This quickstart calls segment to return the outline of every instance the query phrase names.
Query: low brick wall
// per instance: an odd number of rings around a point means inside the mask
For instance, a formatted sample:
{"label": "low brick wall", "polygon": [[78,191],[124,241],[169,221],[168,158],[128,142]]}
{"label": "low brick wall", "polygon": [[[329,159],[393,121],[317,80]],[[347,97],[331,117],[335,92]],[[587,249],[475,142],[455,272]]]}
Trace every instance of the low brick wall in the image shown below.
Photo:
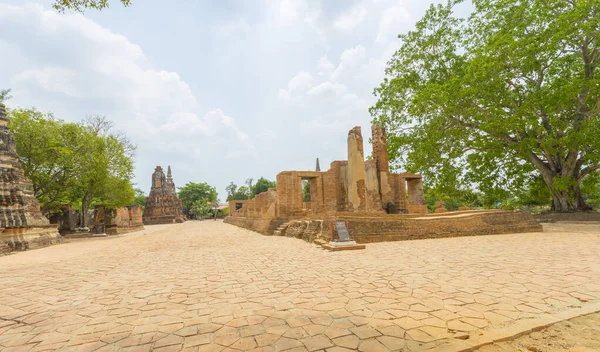
{"label": "low brick wall", "polygon": [[257,218],[235,217],[229,216],[224,219],[225,223],[231,224],[240,227],[244,228],[266,235],[273,235],[273,233],[279,226],[287,221],[286,219],[261,219]]}
{"label": "low brick wall", "polygon": [[[486,235],[514,233],[539,232],[543,231],[542,227],[529,213],[523,212],[495,211],[466,211],[439,214],[415,215],[395,215],[389,214],[374,216],[369,216],[365,213],[360,216],[354,216],[349,213],[339,213],[320,218],[312,217],[290,219],[289,223],[281,234],[286,236],[300,238],[310,242],[326,242],[330,240],[332,223],[336,221],[348,221],[348,227],[351,238],[359,243],[367,243],[449,237]],[[274,220],[226,217],[225,222],[264,234],[271,235],[275,229],[273,225]],[[277,226],[286,221],[279,222]]]}

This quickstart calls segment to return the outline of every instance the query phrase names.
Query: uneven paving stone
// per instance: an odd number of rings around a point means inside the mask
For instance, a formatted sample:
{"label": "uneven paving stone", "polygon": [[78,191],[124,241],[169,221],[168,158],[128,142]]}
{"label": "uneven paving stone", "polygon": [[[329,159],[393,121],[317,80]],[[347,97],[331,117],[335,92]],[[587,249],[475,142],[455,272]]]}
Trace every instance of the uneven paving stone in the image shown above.
{"label": "uneven paving stone", "polygon": [[109,238],[81,240],[0,258],[0,351],[144,351],[155,350],[176,351],[292,351],[397,350],[401,348],[424,350],[454,336],[477,336],[479,332],[547,316],[576,307],[583,307],[600,299],[600,278],[597,274],[600,226],[581,228],[558,228],[561,232],[468,237],[369,244],[365,250],[357,253],[330,253],[295,238],[264,236],[217,221],[192,221],[182,224],[148,226],[144,231]]}
{"label": "uneven paving stone", "polygon": [[318,335],[316,336],[310,337],[302,340],[302,342],[306,348],[310,351],[314,351],[321,350],[334,346],[328,338],[322,335]]}

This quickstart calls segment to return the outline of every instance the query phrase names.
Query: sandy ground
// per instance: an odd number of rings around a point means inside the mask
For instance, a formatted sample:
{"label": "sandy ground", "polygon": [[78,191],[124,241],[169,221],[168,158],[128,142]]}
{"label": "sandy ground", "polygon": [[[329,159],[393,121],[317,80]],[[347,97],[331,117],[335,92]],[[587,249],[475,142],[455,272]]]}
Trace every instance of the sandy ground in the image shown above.
{"label": "sandy ground", "polygon": [[595,352],[600,351],[600,313],[595,313],[568,321],[556,324],[544,330],[536,332],[526,336],[521,337],[515,340],[487,346],[478,350],[480,352],[507,352],[511,351],[536,352],[557,352],[561,351],[578,352]]}

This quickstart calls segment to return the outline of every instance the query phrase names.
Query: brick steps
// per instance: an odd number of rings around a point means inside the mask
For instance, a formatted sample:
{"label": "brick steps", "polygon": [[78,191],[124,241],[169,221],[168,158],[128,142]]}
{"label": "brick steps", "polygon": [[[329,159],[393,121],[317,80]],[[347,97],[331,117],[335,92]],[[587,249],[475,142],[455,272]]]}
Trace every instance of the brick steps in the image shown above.
{"label": "brick steps", "polygon": [[289,226],[289,222],[286,222],[282,224],[273,232],[274,237],[275,236],[285,236],[285,229]]}

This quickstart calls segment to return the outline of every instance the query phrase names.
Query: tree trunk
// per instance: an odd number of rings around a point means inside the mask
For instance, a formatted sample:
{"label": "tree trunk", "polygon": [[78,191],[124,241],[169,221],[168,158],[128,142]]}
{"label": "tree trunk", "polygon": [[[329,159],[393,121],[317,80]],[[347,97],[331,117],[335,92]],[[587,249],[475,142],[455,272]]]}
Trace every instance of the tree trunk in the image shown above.
{"label": "tree trunk", "polygon": [[82,218],[81,219],[81,227],[88,227],[87,224],[89,205],[90,207],[91,200],[88,193],[86,193],[82,199],[82,203],[81,214]]}
{"label": "tree trunk", "polygon": [[588,205],[587,205],[581,195],[580,186],[578,182],[576,185],[570,187],[566,190],[559,191],[551,189],[552,195],[553,197],[552,210],[558,212],[571,212],[586,211],[590,211],[593,209]]}

